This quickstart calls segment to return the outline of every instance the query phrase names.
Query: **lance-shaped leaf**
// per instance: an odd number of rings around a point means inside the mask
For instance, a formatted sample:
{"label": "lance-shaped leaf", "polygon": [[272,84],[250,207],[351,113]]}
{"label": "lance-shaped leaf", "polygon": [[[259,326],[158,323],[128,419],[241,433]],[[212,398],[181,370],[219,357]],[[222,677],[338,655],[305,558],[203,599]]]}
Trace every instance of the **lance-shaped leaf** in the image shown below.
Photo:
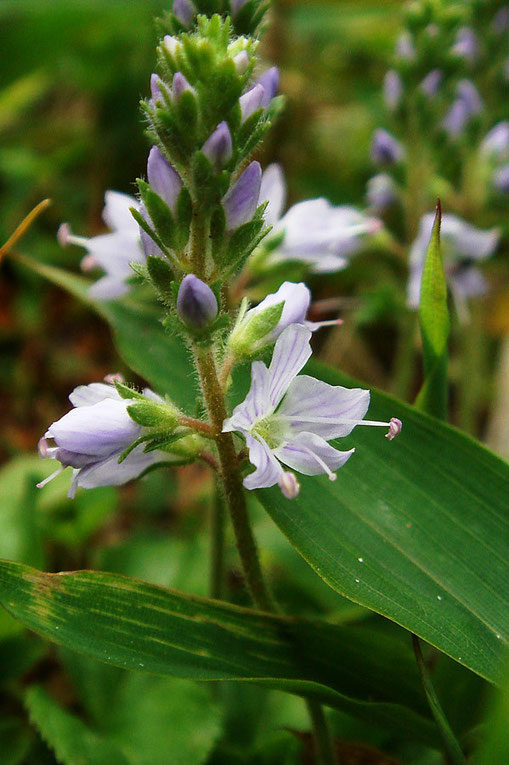
{"label": "lance-shaped leaf", "polygon": [[334,707],[399,730],[404,728],[424,742],[436,746],[438,736],[429,718],[411,654],[398,641],[357,628],[349,628],[270,615],[220,602],[186,595],[119,575],[86,571],[58,574],[45,574],[18,563],[3,561],[0,565],[0,602],[28,627],[64,646],[123,668],[202,680],[223,679],[253,681],[275,688],[313,696]]}
{"label": "lance-shaped leaf", "polygon": [[424,383],[416,401],[418,408],[441,419],[447,419],[448,382],[447,377],[447,343],[449,332],[449,316],[447,302],[447,285],[442,261],[440,239],[441,211],[440,201],[438,201],[436,215],[425,260],[421,284],[419,311],[419,319],[422,339],[424,368]]}

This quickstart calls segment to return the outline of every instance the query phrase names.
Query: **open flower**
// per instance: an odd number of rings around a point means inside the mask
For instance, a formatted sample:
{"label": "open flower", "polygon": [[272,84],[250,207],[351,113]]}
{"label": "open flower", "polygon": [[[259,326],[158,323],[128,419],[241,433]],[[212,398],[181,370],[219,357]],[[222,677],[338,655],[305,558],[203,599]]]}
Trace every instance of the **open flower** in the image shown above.
{"label": "open flower", "polygon": [[[122,399],[113,384],[95,383],[78,387],[68,396],[74,408],[50,426],[39,444],[39,456],[58,460],[62,467],[39,484],[40,489],[68,466],[74,467],[72,482],[67,496],[73,497],[78,486],[87,489],[111,485],[121,485],[137,477],[149,467],[169,456],[159,451],[143,452],[144,444],[139,445],[119,464],[118,460],[122,454],[141,434],[143,428],[130,418],[127,407],[135,401]],[[144,396],[159,401],[159,397],[149,389],[144,389]],[[47,438],[52,438],[56,446],[49,446]]]}
{"label": "open flower", "polygon": [[294,205],[282,216],[286,198],[286,187],[281,167],[277,164],[272,164],[263,172],[260,194],[260,202],[269,202],[264,214],[266,223],[273,226],[273,234],[282,237],[282,241],[271,254],[269,262],[292,260],[302,261],[309,264],[316,273],[328,273],[340,270],[348,264],[348,257],[362,248],[364,235],[373,233],[380,228],[381,224],[379,220],[367,217],[357,209],[348,205],[334,206],[327,200],[323,198],[305,201]]}
{"label": "open flower", "polygon": [[58,239],[61,245],[73,244],[87,248],[88,254],[81,260],[81,267],[85,272],[98,267],[105,271],[105,275],[90,287],[89,294],[96,299],[114,299],[128,292],[127,280],[134,274],[129,263],[144,263],[145,257],[140,237],[139,228],[130,211],[130,207],[137,207],[137,200],[131,196],[114,191],[107,191],[105,195],[105,205],[103,211],[103,220],[112,232],[88,238],[73,235],[68,224],[61,224],[58,233]]}
{"label": "open flower", "polygon": [[334,471],[346,463],[355,450],[340,451],[329,445],[326,441],[348,435],[357,424],[389,427],[388,437],[392,439],[401,430],[401,421],[394,419],[389,423],[363,421],[369,405],[370,391],[333,386],[306,375],[297,376],[311,355],[310,330],[302,325],[292,324],[277,339],[269,368],[261,361],[253,361],[250,391],[245,400],[234,409],[232,416],[223,422],[223,432],[239,431],[245,438],[249,453],[249,459],[256,469],[243,480],[247,489],[265,488],[278,484],[286,498],[294,498],[299,490],[298,481],[292,473],[284,469],[283,465],[306,475],[326,474],[333,481],[336,477]]}
{"label": "open flower", "polygon": [[[476,266],[477,262],[485,259],[493,254],[499,242],[500,234],[499,229],[481,230],[452,214],[443,214],[441,224],[441,243],[445,273],[460,316],[465,317],[465,302],[466,298],[483,294],[487,291],[487,284],[481,272]],[[418,236],[410,249],[410,274],[408,284],[408,304],[415,309],[419,304],[421,282],[425,258],[431,235],[435,214],[430,213],[422,216]]]}
{"label": "open flower", "polygon": [[[341,323],[340,319],[313,322],[306,319],[311,303],[311,293],[309,289],[303,282],[297,283],[285,281],[276,292],[268,295],[256,306],[246,311],[239,319],[229,339],[229,345],[236,355],[252,356],[265,347],[275,342],[284,330],[292,324],[297,324],[307,327],[312,333],[324,326],[336,325]],[[262,322],[257,321],[257,317],[269,316],[268,309],[281,304],[283,303],[281,315],[277,324],[267,331]]]}

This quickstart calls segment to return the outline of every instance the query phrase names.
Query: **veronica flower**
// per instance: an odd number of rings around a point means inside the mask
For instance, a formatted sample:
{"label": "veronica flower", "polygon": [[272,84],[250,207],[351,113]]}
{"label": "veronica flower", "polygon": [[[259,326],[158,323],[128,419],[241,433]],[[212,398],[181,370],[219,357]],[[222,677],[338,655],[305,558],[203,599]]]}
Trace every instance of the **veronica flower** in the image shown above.
{"label": "veronica flower", "polygon": [[451,138],[456,138],[463,132],[467,124],[472,118],[480,113],[483,107],[482,101],[478,91],[474,84],[470,80],[464,79],[458,82],[456,90],[456,97],[445,116],[442,122],[442,126]]}
{"label": "veronica flower", "polygon": [[[441,225],[441,244],[445,274],[461,318],[466,316],[466,298],[484,294],[487,290],[486,282],[476,263],[492,255],[498,245],[500,234],[499,229],[481,230],[452,214],[443,214]],[[410,274],[408,284],[408,302],[411,307],[417,308],[419,304],[421,281],[426,253],[430,239],[435,215],[431,213],[423,216],[421,220],[418,235],[410,250]]]}
{"label": "veronica flower", "polygon": [[503,161],[509,158],[509,121],[505,120],[496,124],[485,136],[481,144],[481,152],[486,156],[492,158],[497,161]]}
{"label": "veronica flower", "polygon": [[362,249],[364,235],[373,233],[379,229],[382,224],[377,219],[369,218],[355,208],[347,205],[334,206],[327,200],[323,198],[301,202],[293,206],[282,216],[286,198],[286,187],[281,167],[277,164],[271,164],[263,173],[260,192],[260,202],[269,202],[264,214],[266,224],[273,226],[274,242],[276,236],[282,237],[281,242],[270,255],[270,261],[298,260],[309,264],[316,273],[328,273],[340,270],[348,264],[347,257]]}
{"label": "veronica flower", "polygon": [[107,273],[90,287],[89,292],[94,299],[112,299],[120,296],[128,291],[127,281],[133,274],[130,264],[132,262],[138,263],[146,261],[140,238],[139,228],[130,211],[131,206],[137,207],[137,200],[129,195],[113,191],[107,191],[105,195],[105,204],[102,216],[105,223],[113,231],[89,238],[73,235],[68,224],[61,224],[57,236],[60,245],[74,244],[86,248],[89,253],[81,260],[81,268],[86,271],[99,267]]}
{"label": "veronica flower", "polygon": [[392,177],[385,173],[380,173],[368,180],[366,196],[369,206],[378,213],[382,212],[392,206],[397,200],[398,196],[397,187]]}
{"label": "veronica flower", "polygon": [[403,93],[403,85],[399,75],[395,70],[391,70],[386,73],[383,85],[384,101],[388,108],[392,110],[396,109],[400,103]]}
{"label": "veronica flower", "polygon": [[[316,322],[308,321],[306,317],[311,303],[311,292],[303,282],[295,283],[285,281],[275,293],[270,294],[256,306],[248,310],[240,316],[228,342],[230,347],[236,355],[252,356],[265,347],[275,342],[285,329],[290,325],[297,324],[305,327],[313,333],[322,327],[340,324],[342,320],[338,319]],[[263,335],[263,329],[256,330],[254,320],[270,308],[283,302],[283,309],[277,325]]]}
{"label": "veronica flower", "polygon": [[251,386],[246,398],[223,423],[223,432],[239,432],[244,436],[249,452],[249,459],[256,469],[243,480],[247,489],[265,488],[278,484],[286,498],[294,498],[300,489],[296,477],[283,466],[307,475],[326,474],[331,481],[336,479],[335,471],[349,459],[355,450],[340,451],[329,445],[327,441],[348,435],[357,424],[389,427],[388,437],[392,439],[401,429],[401,422],[395,419],[388,423],[363,421],[369,405],[370,391],[333,386],[306,375],[297,376],[311,355],[310,330],[303,326],[294,324],[286,328],[277,340],[269,368],[261,361],[253,362],[251,370]]}
{"label": "veronica flower", "polygon": [[455,42],[451,50],[452,54],[471,62],[474,62],[478,56],[479,48],[477,37],[473,29],[466,27],[461,27],[457,33]]}
{"label": "veronica flower", "polygon": [[377,129],[373,135],[371,150],[371,158],[374,162],[384,164],[396,164],[404,158],[405,152],[401,143],[385,129]]}
{"label": "veronica flower", "polygon": [[[58,460],[62,466],[37,486],[41,488],[69,466],[74,467],[73,476],[68,496],[73,497],[78,486],[87,489],[111,485],[121,485],[137,477],[149,467],[170,455],[157,451],[143,453],[144,444],[139,445],[119,464],[120,455],[141,435],[143,429],[130,418],[126,408],[136,400],[122,399],[113,384],[95,383],[78,387],[68,396],[74,408],[50,426],[39,444],[40,457]],[[144,396],[159,401],[159,397],[149,389],[144,389]],[[47,439],[53,439],[55,446],[48,445]]]}

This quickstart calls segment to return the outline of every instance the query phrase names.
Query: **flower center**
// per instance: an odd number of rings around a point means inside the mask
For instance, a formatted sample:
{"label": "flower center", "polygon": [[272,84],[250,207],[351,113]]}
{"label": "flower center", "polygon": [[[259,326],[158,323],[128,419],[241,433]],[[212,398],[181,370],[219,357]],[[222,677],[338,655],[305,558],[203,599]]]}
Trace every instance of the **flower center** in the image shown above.
{"label": "flower center", "polygon": [[286,430],[283,418],[272,415],[257,422],[252,429],[253,434],[263,439],[267,444],[271,450],[273,450],[280,446],[287,438]]}

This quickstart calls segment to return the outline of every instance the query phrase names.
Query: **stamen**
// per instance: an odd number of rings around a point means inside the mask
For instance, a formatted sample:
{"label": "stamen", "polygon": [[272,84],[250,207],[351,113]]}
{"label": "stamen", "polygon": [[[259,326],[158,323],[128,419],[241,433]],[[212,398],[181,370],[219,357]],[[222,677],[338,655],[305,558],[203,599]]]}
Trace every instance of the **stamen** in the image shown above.
{"label": "stamen", "polygon": [[121,383],[121,384],[125,383],[125,379],[123,375],[120,373],[108,373],[103,379],[105,383],[112,384],[112,386],[116,382]]}
{"label": "stamen", "polygon": [[397,436],[398,436],[401,431],[402,427],[402,422],[397,418],[391,418],[389,426],[389,430],[385,437],[389,440],[393,440]]}
{"label": "stamen", "polygon": [[66,247],[69,244],[74,244],[78,246],[85,247],[88,245],[88,239],[84,237],[77,236],[72,234],[72,231],[68,223],[62,223],[57,232],[57,239],[59,243],[62,247]]}
{"label": "stamen", "polygon": [[[87,272],[93,270],[99,266],[96,259],[92,254],[88,254],[81,259],[80,266],[81,270],[86,273]],[[72,242],[76,244],[78,242]],[[81,245],[84,246],[86,245]]]}
{"label": "stamen", "polygon": [[302,445],[299,445],[300,448],[310,454],[322,468],[324,472],[328,477],[330,481],[335,481],[337,478],[337,474],[333,473],[323,460],[313,451],[309,448]]}
{"label": "stamen", "polygon": [[49,476],[42,481],[36,484],[37,489],[41,489],[51,481],[57,476],[64,471],[65,468],[62,466],[57,470]]}
{"label": "stamen", "polygon": [[310,417],[302,415],[285,415],[285,419],[289,421],[295,421],[320,424],[323,423],[335,423],[355,426],[360,425],[380,427],[388,427],[394,434],[392,438],[398,435],[401,430],[402,425],[401,421],[396,418],[392,418],[390,422],[363,420],[354,420],[331,417]]}

